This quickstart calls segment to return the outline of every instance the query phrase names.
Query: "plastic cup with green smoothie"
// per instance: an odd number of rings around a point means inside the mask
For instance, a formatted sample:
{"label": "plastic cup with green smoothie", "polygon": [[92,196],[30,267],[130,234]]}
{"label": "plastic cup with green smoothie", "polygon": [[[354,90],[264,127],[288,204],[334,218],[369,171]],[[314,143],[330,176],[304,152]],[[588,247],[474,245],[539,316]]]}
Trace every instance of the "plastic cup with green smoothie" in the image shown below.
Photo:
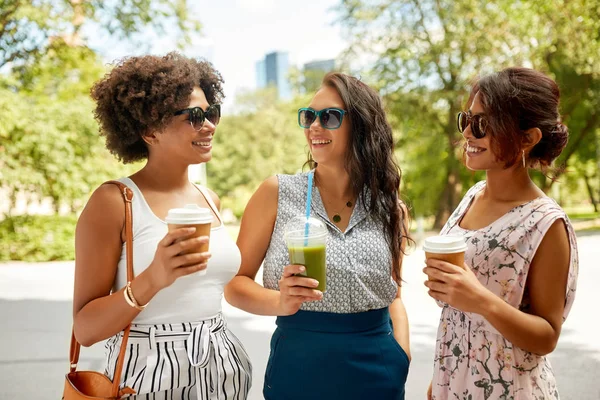
{"label": "plastic cup with green smoothie", "polygon": [[305,266],[306,271],[302,275],[316,280],[320,283],[316,289],[325,292],[326,290],[326,249],[327,229],[324,223],[315,218],[297,217],[291,220],[286,224],[284,236],[288,250],[290,262],[292,264]]}

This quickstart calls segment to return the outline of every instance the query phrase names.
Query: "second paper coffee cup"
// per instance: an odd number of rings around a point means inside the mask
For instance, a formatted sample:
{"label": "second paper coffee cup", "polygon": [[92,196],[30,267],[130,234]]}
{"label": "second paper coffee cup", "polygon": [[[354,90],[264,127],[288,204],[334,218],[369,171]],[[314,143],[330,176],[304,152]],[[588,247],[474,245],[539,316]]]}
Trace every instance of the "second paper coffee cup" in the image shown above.
{"label": "second paper coffee cup", "polygon": [[[195,204],[188,204],[181,208],[176,208],[169,210],[166,219],[169,231],[172,231],[179,228],[194,227],[197,229],[191,235],[187,238],[205,236],[210,236],[211,230],[211,225],[213,221],[213,217],[210,209],[201,207]],[[209,249],[209,243],[204,243],[195,248],[193,248],[181,253],[182,254],[207,252]],[[197,273],[203,275],[207,272],[204,270]]]}
{"label": "second paper coffee cup", "polygon": [[464,269],[464,255],[467,248],[466,242],[462,236],[435,236],[425,239],[423,246],[427,260],[430,258],[445,261],[458,266]]}

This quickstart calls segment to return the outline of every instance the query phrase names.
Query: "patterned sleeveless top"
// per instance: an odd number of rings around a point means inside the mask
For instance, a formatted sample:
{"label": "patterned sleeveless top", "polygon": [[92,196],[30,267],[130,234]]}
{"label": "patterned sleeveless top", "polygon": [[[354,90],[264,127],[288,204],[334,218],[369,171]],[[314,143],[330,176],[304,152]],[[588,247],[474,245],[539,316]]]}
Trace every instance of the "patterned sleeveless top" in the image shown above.
{"label": "patterned sleeveless top", "polygon": [[[481,315],[462,312],[442,303],[443,307],[437,335],[432,392],[434,400],[459,399],[514,399],[559,399],[554,373],[547,358],[520,349],[507,340],[489,323]],[[555,201],[547,197],[541,197],[514,208],[487,227],[474,231],[461,228],[459,223],[477,193],[485,188],[485,181],[478,183],[469,190],[442,230],[441,235],[464,235],[469,245],[464,258],[482,284],[513,307],[523,309],[526,305],[525,287],[529,268],[537,249],[550,226],[558,219],[564,220],[568,233],[570,245],[570,262],[563,319],[567,317],[574,300],[578,270],[578,255],[575,233],[567,216]]]}
{"label": "patterned sleeveless top", "polygon": [[[396,298],[397,286],[391,275],[392,264],[391,253],[385,238],[383,225],[375,221],[366,211],[363,203],[359,200],[355,206],[346,232],[342,232],[330,221],[324,208],[318,188],[314,186],[312,194],[311,207],[311,216],[322,220],[327,227],[329,233],[326,244],[327,288],[321,301],[307,302],[302,305],[301,310],[342,313],[354,313],[387,307]],[[264,261],[263,279],[264,287],[279,291],[278,282],[285,266],[290,264],[287,248],[283,236],[285,225],[293,217],[304,215],[307,195],[308,173],[302,173],[295,175],[277,175],[279,185],[277,217],[270,243]]]}

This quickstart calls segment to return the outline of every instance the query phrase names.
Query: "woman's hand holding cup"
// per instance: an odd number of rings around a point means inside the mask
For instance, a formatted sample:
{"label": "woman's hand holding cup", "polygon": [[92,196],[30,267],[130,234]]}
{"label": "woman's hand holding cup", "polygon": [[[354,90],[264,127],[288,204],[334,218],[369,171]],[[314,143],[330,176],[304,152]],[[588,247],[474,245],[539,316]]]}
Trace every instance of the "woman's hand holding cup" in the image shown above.
{"label": "woman's hand holding cup", "polygon": [[178,228],[171,231],[159,242],[154,258],[148,269],[154,286],[160,290],[169,286],[178,278],[206,269],[208,260],[212,255],[208,252],[187,252],[199,248],[200,245],[208,243],[210,237],[206,236],[193,237],[196,228],[190,227],[188,228]]}
{"label": "woman's hand holding cup", "polygon": [[317,280],[297,275],[305,272],[305,267],[301,265],[288,265],[284,267],[283,274],[279,282],[280,299],[279,304],[279,315],[283,316],[292,315],[296,313],[304,302],[311,301],[317,301],[322,299],[323,295],[321,291],[314,289],[320,284]]}

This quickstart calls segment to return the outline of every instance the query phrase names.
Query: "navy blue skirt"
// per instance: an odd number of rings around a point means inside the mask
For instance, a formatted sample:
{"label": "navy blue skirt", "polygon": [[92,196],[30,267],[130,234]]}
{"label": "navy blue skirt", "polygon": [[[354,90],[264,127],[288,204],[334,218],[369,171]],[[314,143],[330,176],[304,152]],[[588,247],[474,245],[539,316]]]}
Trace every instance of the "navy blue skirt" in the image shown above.
{"label": "navy blue skirt", "polygon": [[347,400],[359,399],[396,400],[404,400],[404,388],[409,368],[408,356],[394,338],[388,308],[353,314],[347,314],[301,311],[292,316],[277,317],[277,327],[271,339],[269,358],[264,381],[263,393],[266,400],[342,399]]}

